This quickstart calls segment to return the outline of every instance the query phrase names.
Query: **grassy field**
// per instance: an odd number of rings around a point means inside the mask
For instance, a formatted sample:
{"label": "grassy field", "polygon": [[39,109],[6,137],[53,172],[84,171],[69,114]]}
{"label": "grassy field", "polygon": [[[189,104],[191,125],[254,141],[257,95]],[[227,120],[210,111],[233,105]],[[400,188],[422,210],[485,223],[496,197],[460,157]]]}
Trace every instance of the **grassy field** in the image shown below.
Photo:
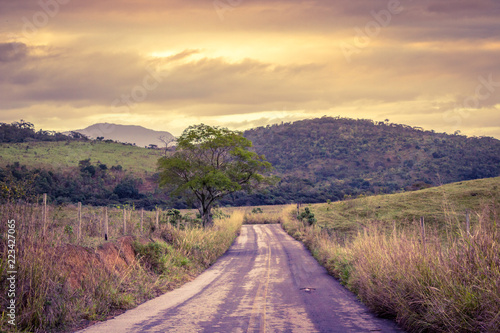
{"label": "grassy field", "polygon": [[315,204],[310,206],[317,220],[317,225],[340,234],[355,235],[360,231],[372,224],[392,230],[394,226],[401,228],[419,225],[420,217],[424,217],[425,223],[434,230],[438,230],[445,233],[450,232],[456,232],[458,228],[465,229],[465,210],[470,210],[471,225],[477,225],[482,206],[487,205],[500,206],[500,177],[494,178],[460,182],[422,190],[388,195],[364,197],[327,204]]}
{"label": "grassy field", "polygon": [[31,167],[46,167],[50,169],[64,169],[68,167],[77,167],[79,161],[90,158],[92,163],[99,162],[108,166],[108,167],[120,165],[126,170],[138,174],[153,173],[156,169],[156,163],[158,159],[164,153],[160,150],[153,150],[116,143],[94,142],[85,142],[71,141],[69,142],[38,142],[7,144],[0,144],[0,167],[15,162]]}
{"label": "grassy field", "polygon": [[[305,243],[319,262],[374,311],[380,315],[394,319],[401,326],[410,332],[497,332],[500,325],[500,218],[500,177],[451,184],[440,187],[414,192],[361,198],[341,202],[307,206],[318,221],[312,224],[296,220],[296,208],[290,207],[283,215],[283,226],[291,235]],[[471,223],[470,234],[466,233],[465,212],[470,209]],[[425,238],[418,222],[421,215],[425,218]]]}

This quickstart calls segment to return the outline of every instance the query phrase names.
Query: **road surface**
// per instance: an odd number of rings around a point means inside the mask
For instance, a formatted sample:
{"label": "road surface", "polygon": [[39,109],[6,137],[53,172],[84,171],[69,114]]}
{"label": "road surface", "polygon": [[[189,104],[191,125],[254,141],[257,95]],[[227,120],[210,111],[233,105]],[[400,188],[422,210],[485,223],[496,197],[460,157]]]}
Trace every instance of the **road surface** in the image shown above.
{"label": "road surface", "polygon": [[198,332],[391,332],[401,332],[393,322],[374,317],[365,306],[359,303],[354,295],[345,289],[320,266],[300,242],[296,241],[284,232],[279,225],[245,225],[232,247],[215,264],[193,281],[177,289],[143,304],[113,319],[92,326],[82,331],[86,333],[109,332],[177,332],[181,333]]}

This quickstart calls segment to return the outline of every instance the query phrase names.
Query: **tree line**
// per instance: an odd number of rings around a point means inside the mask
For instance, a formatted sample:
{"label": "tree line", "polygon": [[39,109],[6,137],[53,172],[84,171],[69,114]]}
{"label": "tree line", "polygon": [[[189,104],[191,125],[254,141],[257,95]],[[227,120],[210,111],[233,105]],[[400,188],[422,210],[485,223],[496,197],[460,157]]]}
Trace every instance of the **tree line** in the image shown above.
{"label": "tree line", "polygon": [[36,201],[42,194],[46,193],[50,202],[57,205],[80,202],[85,205],[105,206],[112,205],[128,205],[151,210],[158,206],[171,207],[172,203],[152,193],[141,193],[140,189],[143,179],[125,172],[120,164],[109,167],[105,164],[92,164],[89,159],[79,161],[79,167],[62,171],[54,170],[47,170],[40,168],[29,168],[17,162],[0,167],[0,202],[23,200],[24,201]]}
{"label": "tree line", "polygon": [[[500,140],[488,137],[466,137],[457,132],[451,135],[403,125],[359,119],[323,117],[319,118],[256,128],[243,132],[243,137],[251,144],[244,148],[264,158],[274,167],[273,175],[280,179],[271,185],[265,185],[259,192],[231,191],[219,199],[219,205],[247,205],[284,204],[296,202],[310,203],[340,200],[356,196],[414,190],[459,181],[500,176]],[[52,201],[58,203],[80,202],[93,205],[126,204],[152,209],[159,205],[181,209],[193,207],[194,199],[186,200],[181,192],[172,187],[158,188],[162,172],[147,176],[130,173],[119,165],[106,165],[90,160],[82,160],[77,167],[60,170],[30,169],[14,161],[6,166],[0,166],[0,184],[3,198],[22,195],[12,190],[24,184],[34,196],[46,192]],[[9,124],[0,124],[0,142],[15,142],[71,140],[90,140],[83,136],[73,135],[67,136],[45,131],[35,131],[33,125],[24,121]],[[177,153],[172,148],[167,154],[172,157]],[[179,159],[189,159],[179,155]]]}

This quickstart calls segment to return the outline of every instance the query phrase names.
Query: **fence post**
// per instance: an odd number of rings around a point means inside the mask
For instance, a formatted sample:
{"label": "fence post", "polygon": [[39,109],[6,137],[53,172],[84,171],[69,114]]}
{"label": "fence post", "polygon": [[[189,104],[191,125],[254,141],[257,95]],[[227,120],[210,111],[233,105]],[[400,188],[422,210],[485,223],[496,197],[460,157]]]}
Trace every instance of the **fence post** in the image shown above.
{"label": "fence post", "polygon": [[42,234],[44,237],[46,233],[46,229],[47,213],[47,195],[45,192],[43,195],[43,221]]}
{"label": "fence post", "polygon": [[466,232],[468,237],[470,237],[470,212],[468,208],[466,211]]}
{"label": "fence post", "polygon": [[81,202],[78,202],[78,222],[77,239],[80,240],[81,238],[81,222],[82,214],[81,209],[82,211],[82,206]]}
{"label": "fence post", "polygon": [[143,224],[144,212],[144,208],[141,208],[140,226],[140,232],[141,236],[143,232]]}
{"label": "fence post", "polygon": [[38,215],[34,212],[37,210],[38,206],[38,200],[33,206],[32,204],[31,215],[31,222],[29,225],[28,231],[30,235],[32,233],[32,229],[35,228],[36,230],[35,222],[36,224],[35,216]]}
{"label": "fence post", "polygon": [[126,233],[126,209],[124,206],[123,211],[123,235],[127,234]]}
{"label": "fence post", "polygon": [[156,215],[156,230],[158,230],[159,226],[159,216],[160,210],[157,206]]}
{"label": "fence post", "polygon": [[425,230],[424,217],[421,217],[420,220],[421,231],[422,241],[424,249],[424,253],[426,250],[426,239]]}
{"label": "fence post", "polygon": [[109,208],[105,207],[104,214],[105,214],[104,219],[104,238],[107,242],[108,238],[108,209]]}

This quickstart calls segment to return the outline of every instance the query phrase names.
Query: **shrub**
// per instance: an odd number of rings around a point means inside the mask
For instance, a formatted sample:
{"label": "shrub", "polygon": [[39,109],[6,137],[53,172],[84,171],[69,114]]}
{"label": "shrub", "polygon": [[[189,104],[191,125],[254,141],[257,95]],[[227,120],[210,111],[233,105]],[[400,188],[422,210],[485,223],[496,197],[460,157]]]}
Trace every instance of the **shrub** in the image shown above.
{"label": "shrub", "polygon": [[134,244],[134,248],[143,261],[144,265],[160,275],[166,272],[166,268],[165,264],[167,261],[166,254],[168,250],[168,245],[165,243],[157,241],[148,243],[144,245],[136,241]]}
{"label": "shrub", "polygon": [[304,210],[304,212],[300,213],[297,217],[300,221],[304,221],[308,222],[309,225],[313,225],[317,221],[314,215],[307,206]]}

